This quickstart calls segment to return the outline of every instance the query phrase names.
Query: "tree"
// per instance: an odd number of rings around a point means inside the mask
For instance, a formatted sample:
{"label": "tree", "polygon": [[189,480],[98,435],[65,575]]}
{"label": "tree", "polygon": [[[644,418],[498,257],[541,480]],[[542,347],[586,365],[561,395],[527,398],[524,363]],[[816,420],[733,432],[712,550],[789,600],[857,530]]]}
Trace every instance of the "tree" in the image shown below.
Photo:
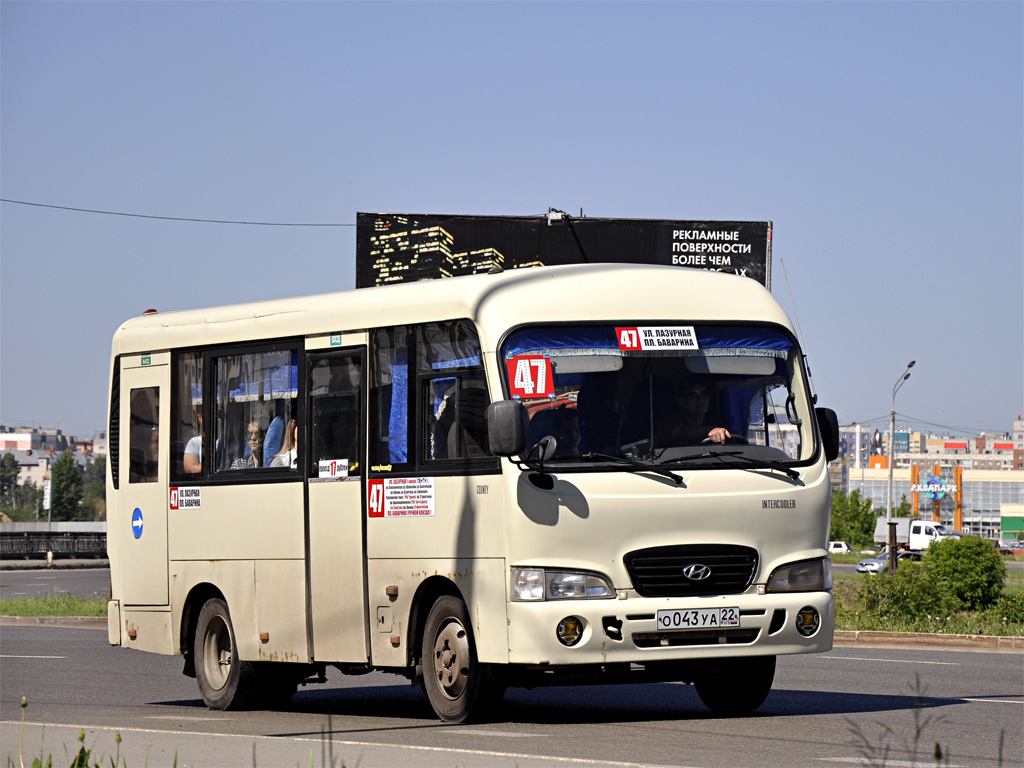
{"label": "tree", "polygon": [[848,497],[840,491],[834,492],[832,500],[832,513],[830,533],[830,540],[848,542],[855,550],[872,544],[876,516],[870,499],[861,499],[859,490],[854,490]]}
{"label": "tree", "polygon": [[0,497],[6,501],[9,493],[17,486],[17,480],[19,472],[17,461],[12,453],[5,453],[0,461]]}
{"label": "tree", "polygon": [[55,521],[75,521],[85,519],[81,503],[83,495],[83,480],[73,455],[69,452],[63,452],[51,465],[51,519]]}
{"label": "tree", "polygon": [[985,608],[994,604],[1002,594],[1006,573],[1005,566],[996,548],[987,540],[971,536],[960,538],[952,538],[933,542],[929,547],[924,558],[951,596],[964,607],[970,609]]}
{"label": "tree", "polygon": [[23,485],[12,488],[0,503],[0,510],[15,522],[31,522],[36,520],[38,511],[41,507],[42,497],[41,489],[28,482]]}
{"label": "tree", "polygon": [[106,508],[105,498],[106,484],[106,459],[103,455],[87,463],[84,475],[82,504],[89,519],[100,521],[105,520]]}

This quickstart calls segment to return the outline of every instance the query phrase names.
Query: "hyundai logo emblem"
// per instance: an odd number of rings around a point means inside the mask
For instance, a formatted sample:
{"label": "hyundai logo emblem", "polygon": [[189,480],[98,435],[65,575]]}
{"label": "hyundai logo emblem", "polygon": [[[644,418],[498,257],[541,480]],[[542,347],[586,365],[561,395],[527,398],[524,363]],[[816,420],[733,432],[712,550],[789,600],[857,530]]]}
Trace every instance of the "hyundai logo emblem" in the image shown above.
{"label": "hyundai logo emblem", "polygon": [[701,581],[705,580],[711,576],[711,570],[707,565],[696,563],[686,566],[683,570],[683,575],[688,579],[692,581]]}

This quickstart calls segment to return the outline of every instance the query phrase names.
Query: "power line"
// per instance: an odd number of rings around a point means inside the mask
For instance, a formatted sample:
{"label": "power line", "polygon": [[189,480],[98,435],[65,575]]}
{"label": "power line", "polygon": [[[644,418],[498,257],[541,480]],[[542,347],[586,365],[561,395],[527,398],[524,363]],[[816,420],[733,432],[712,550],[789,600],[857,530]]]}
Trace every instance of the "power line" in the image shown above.
{"label": "power line", "polygon": [[[910,415],[897,412],[896,414],[897,418],[909,423],[939,428],[954,433],[979,434],[983,433],[992,434],[1002,434],[1008,431],[1004,429],[983,428],[958,426],[940,424],[919,419]],[[869,424],[873,424],[877,422],[886,422],[885,427],[890,417],[886,413],[885,415],[863,420],[855,420],[855,423]]]}
{"label": "power line", "polygon": [[984,432],[989,434],[994,433],[1002,434],[1007,432],[1007,429],[998,430],[992,429],[978,429],[975,427],[969,427],[946,425],[929,422],[906,414],[896,414],[906,420],[915,423],[940,428],[954,432],[958,432],[978,434]]}
{"label": "power line", "polygon": [[328,223],[298,223],[222,220],[198,218],[164,216],[100,210],[71,207],[0,198],[0,202],[52,209],[97,214],[161,220],[221,224],[261,226],[300,227],[354,227],[356,224]]}

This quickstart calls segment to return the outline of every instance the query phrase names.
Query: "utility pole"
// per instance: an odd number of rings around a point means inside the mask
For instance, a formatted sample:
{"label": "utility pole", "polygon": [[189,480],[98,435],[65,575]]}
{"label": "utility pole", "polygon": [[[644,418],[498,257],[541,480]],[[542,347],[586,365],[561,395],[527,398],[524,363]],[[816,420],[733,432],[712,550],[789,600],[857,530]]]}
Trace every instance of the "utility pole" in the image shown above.
{"label": "utility pole", "polygon": [[909,370],[914,366],[916,361],[912,360],[907,366],[905,370],[893,387],[890,417],[889,440],[889,454],[887,508],[888,542],[888,566],[890,575],[895,574],[897,562],[896,551],[896,523],[893,519],[892,514],[893,479],[894,465],[895,421],[895,397],[897,392],[910,376]]}

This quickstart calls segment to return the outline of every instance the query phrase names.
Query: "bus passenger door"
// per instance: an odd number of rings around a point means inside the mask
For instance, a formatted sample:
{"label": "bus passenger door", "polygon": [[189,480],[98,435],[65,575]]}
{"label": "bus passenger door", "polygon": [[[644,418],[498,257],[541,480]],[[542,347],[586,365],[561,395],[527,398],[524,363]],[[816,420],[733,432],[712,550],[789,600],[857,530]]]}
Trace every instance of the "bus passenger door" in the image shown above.
{"label": "bus passenger door", "polygon": [[108,536],[116,537],[120,563],[120,596],[125,606],[166,606],[168,602],[168,552],[167,548],[168,464],[159,457],[169,438],[168,353],[147,355],[128,355],[120,357],[121,367],[119,485],[116,514],[108,521]]}
{"label": "bus passenger door", "polygon": [[318,662],[365,663],[368,659],[365,575],[365,542],[362,481],[365,476],[365,422],[364,347],[309,354],[308,421],[308,556],[309,604],[312,656]]}

